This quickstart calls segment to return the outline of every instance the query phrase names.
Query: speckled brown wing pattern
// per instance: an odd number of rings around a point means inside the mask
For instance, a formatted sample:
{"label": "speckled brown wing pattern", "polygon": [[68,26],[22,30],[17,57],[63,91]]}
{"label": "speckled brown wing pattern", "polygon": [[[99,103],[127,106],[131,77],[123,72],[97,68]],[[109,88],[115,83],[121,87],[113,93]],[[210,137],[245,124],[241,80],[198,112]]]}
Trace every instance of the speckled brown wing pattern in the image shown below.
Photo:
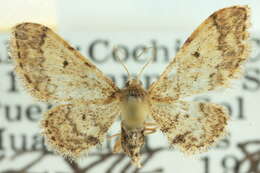
{"label": "speckled brown wing pattern", "polygon": [[25,85],[33,96],[43,101],[52,102],[57,102],[68,103],[56,106],[46,113],[43,118],[41,125],[42,129],[42,133],[50,147],[61,154],[75,159],[88,152],[90,148],[102,143],[105,135],[112,124],[120,114],[118,100],[114,97],[115,93],[119,90],[111,80],[104,76],[102,72],[97,69],[90,61],[84,58],[81,54],[48,28],[40,24],[28,23],[23,23],[14,27],[10,43],[11,56],[16,65],[16,74],[23,79]]}
{"label": "speckled brown wing pattern", "polygon": [[228,86],[231,79],[237,77],[241,70],[243,64],[249,56],[250,48],[248,39],[249,35],[247,30],[249,26],[249,8],[246,6],[235,6],[222,9],[212,14],[205,22],[200,25],[186,41],[176,56],[156,82],[151,85],[149,89],[151,114],[152,118],[157,122],[161,130],[168,138],[170,144],[177,147],[186,153],[196,153],[205,150],[212,145],[225,134],[225,130],[227,126],[228,116],[227,111],[221,106],[209,103],[189,102],[180,101],[185,97],[201,93]]}
{"label": "speckled brown wing pattern", "polygon": [[157,122],[159,126],[161,131],[166,135],[170,144],[177,147],[182,151],[188,154],[192,154],[204,151],[214,144],[217,140],[225,134],[228,120],[227,110],[221,106],[210,103],[188,102],[181,101],[177,101],[170,104],[162,103],[156,103],[151,106],[152,113],[153,119]]}
{"label": "speckled brown wing pattern", "polygon": [[41,123],[42,129],[43,129],[42,133],[45,138],[47,143],[50,148],[59,153],[70,158],[75,159],[80,157],[87,153],[90,149],[98,144],[101,144],[103,141],[109,128],[116,119],[120,113],[120,109],[116,100],[115,102],[99,105],[97,104],[77,103],[62,105],[53,108],[45,114]]}
{"label": "speckled brown wing pattern", "polygon": [[249,8],[246,6],[235,6],[222,9],[214,13],[200,25],[186,41],[175,57],[157,81],[149,87],[149,92],[153,100],[162,101],[166,102],[180,99],[181,98],[228,86],[231,79],[235,78],[239,73],[241,69],[241,65],[248,59],[250,47],[248,39],[249,37],[247,30],[249,26]]}
{"label": "speckled brown wing pattern", "polygon": [[110,79],[104,76],[102,72],[97,69],[90,61],[85,58],[76,50],[56,34],[48,28],[42,25],[33,23],[23,23],[14,27],[11,37],[10,46],[10,51],[12,59],[16,62],[16,73],[23,79],[25,85],[29,90],[32,95],[41,100],[50,102],[65,101],[77,101],[82,100],[92,102],[99,102],[107,99],[118,89]]}

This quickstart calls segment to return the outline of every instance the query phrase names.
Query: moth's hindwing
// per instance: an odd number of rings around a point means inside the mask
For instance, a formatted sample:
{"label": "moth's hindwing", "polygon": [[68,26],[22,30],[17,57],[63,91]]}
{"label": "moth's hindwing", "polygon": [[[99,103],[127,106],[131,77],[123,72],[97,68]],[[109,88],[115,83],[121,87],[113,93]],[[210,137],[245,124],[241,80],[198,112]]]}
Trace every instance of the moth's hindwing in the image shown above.
{"label": "moth's hindwing", "polygon": [[189,154],[205,151],[208,147],[213,145],[216,141],[226,133],[226,129],[228,120],[229,119],[227,111],[224,107],[217,105],[209,103],[189,102],[179,101],[170,104],[160,103],[154,103],[151,107],[151,114],[153,118],[158,124],[161,130],[168,138],[170,144],[177,147],[182,151]]}
{"label": "moth's hindwing", "polygon": [[109,128],[116,119],[120,113],[120,109],[117,102],[112,102],[112,103],[100,105],[81,103],[76,103],[56,106],[46,113],[45,114],[41,123],[41,126],[43,130],[42,133],[50,147],[59,153],[63,155],[67,156],[71,158],[77,158],[88,152],[90,148],[102,143],[107,132]]}

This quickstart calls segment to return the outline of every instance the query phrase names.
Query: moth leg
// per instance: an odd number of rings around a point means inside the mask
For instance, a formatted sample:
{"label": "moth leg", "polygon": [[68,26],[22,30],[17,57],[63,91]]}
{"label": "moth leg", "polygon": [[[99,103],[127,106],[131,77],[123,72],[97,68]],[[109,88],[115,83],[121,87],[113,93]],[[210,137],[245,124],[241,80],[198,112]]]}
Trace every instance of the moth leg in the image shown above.
{"label": "moth leg", "polygon": [[144,135],[148,135],[156,132],[158,128],[157,124],[152,122],[145,122],[144,124],[145,126],[144,131]]}
{"label": "moth leg", "polygon": [[120,133],[117,133],[111,136],[108,136],[107,139],[110,140],[115,137],[120,136]]}
{"label": "moth leg", "polygon": [[157,127],[153,128],[145,128],[144,131],[144,135],[146,136],[150,134],[155,133],[157,131]]}
{"label": "moth leg", "polygon": [[121,137],[119,137],[116,141],[114,146],[113,149],[113,153],[120,153],[122,149],[121,142]]}
{"label": "moth leg", "polygon": [[153,122],[145,122],[144,125],[147,126],[157,126],[157,124]]}

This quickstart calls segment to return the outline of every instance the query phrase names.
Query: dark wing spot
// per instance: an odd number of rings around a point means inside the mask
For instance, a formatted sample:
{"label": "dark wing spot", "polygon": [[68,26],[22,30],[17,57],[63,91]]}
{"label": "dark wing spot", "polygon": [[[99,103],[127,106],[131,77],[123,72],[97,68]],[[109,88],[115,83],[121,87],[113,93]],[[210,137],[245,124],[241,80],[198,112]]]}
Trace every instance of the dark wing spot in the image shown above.
{"label": "dark wing spot", "polygon": [[90,68],[91,68],[93,67],[94,66],[89,63],[85,62],[84,64]]}
{"label": "dark wing spot", "polygon": [[185,41],[184,45],[187,45],[191,43],[194,38],[191,36]]}
{"label": "dark wing spot", "polygon": [[39,45],[40,47],[44,44],[46,35],[45,31],[44,33],[40,35],[40,41]]}
{"label": "dark wing spot", "polygon": [[99,143],[99,139],[96,137],[92,136],[88,136],[87,139],[86,139],[89,144],[94,145],[98,144]]}
{"label": "dark wing spot", "polygon": [[76,50],[73,48],[74,47],[68,46],[68,49],[72,51]]}
{"label": "dark wing spot", "polygon": [[16,39],[23,40],[28,40],[28,35],[26,35],[26,33],[22,31],[17,32],[19,31],[15,32],[15,35]]}
{"label": "dark wing spot", "polygon": [[178,135],[173,139],[172,143],[175,144],[180,143],[184,143],[185,141],[184,137],[186,136],[182,135]]}
{"label": "dark wing spot", "polygon": [[63,68],[64,68],[69,64],[68,61],[64,60],[66,61],[63,61]]}
{"label": "dark wing spot", "polygon": [[86,118],[85,114],[82,115],[82,120],[85,120]]}
{"label": "dark wing spot", "polygon": [[20,68],[24,68],[23,67],[22,63],[19,63]]}
{"label": "dark wing spot", "polygon": [[[18,50],[17,57],[20,58],[21,58],[21,55],[19,50]],[[16,47],[19,49],[18,46]],[[17,45],[18,45],[18,44],[17,43]]]}
{"label": "dark wing spot", "polygon": [[44,26],[42,26],[43,33],[44,32],[46,32],[50,29],[48,27]]}
{"label": "dark wing spot", "polygon": [[208,76],[211,78],[216,74],[214,73],[212,73]]}
{"label": "dark wing spot", "polygon": [[198,58],[199,56],[200,58],[200,53],[196,51],[192,54],[192,55]]}
{"label": "dark wing spot", "polygon": [[28,75],[24,74],[24,76],[28,83],[32,83],[32,82]]}
{"label": "dark wing spot", "polygon": [[172,143],[175,144],[181,143],[185,143],[186,140],[185,139],[186,136],[192,132],[189,131],[183,134],[178,135],[173,139]]}
{"label": "dark wing spot", "polygon": [[49,120],[46,120],[44,126],[47,127],[48,127],[49,122],[47,121]]}

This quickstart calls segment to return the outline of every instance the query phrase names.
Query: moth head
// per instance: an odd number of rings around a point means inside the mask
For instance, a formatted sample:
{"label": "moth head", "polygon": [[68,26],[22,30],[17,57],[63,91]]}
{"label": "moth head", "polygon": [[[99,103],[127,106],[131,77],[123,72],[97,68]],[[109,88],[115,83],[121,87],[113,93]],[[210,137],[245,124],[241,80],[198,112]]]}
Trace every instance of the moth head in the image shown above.
{"label": "moth head", "polygon": [[135,87],[136,88],[137,87],[141,87],[142,86],[142,82],[138,79],[137,78],[134,78],[130,79],[126,82],[125,87],[129,87],[134,88]]}
{"label": "moth head", "polygon": [[[118,61],[119,61],[126,71],[128,75],[128,81],[126,83],[126,87],[135,86],[141,86],[142,84],[142,82],[140,80],[141,75],[146,67],[150,64],[151,64],[154,58],[154,56],[151,56],[148,60],[143,66],[137,76],[138,77],[132,78],[132,77],[129,72],[126,66],[123,62],[121,58],[117,55],[117,51],[120,51],[120,49],[116,47],[114,47],[114,49],[115,55]],[[149,48],[145,48],[137,57],[139,57],[143,55],[143,54],[147,52],[147,50],[152,48],[154,47],[147,47]]]}

